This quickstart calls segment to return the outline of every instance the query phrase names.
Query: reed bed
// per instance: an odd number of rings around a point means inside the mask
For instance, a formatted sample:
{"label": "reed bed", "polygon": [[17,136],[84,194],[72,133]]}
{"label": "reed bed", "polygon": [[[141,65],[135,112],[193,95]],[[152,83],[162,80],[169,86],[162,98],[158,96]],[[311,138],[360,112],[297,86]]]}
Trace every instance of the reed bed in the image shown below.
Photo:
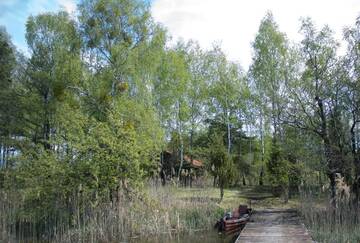
{"label": "reed bed", "polygon": [[307,228],[316,242],[333,243],[356,243],[360,242],[360,207],[351,202],[339,202],[335,211],[329,204],[330,200],[326,195],[328,195],[327,193],[323,193],[319,190],[312,191],[302,192],[300,202],[300,211],[304,219],[304,222]]}
{"label": "reed bed", "polygon": [[123,194],[116,202],[99,203],[95,208],[91,203],[79,198],[72,210],[64,210],[62,206],[55,206],[47,217],[40,219],[32,214],[26,212],[27,206],[21,199],[21,192],[8,192],[2,191],[0,197],[0,242],[116,242],[123,241],[128,242],[134,239],[146,237],[153,237],[166,234],[171,236],[182,233],[188,233],[211,228],[216,220],[223,214],[224,210],[218,205],[214,199],[198,192],[196,196],[191,194],[184,196],[177,193],[179,188],[175,186],[159,186],[150,183],[148,187],[144,188],[130,199]]}

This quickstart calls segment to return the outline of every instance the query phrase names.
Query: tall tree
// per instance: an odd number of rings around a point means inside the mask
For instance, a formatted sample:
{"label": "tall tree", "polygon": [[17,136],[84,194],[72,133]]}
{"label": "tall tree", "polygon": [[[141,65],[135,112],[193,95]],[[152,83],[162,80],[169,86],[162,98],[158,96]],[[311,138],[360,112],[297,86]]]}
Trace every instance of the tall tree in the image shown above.
{"label": "tall tree", "polygon": [[198,43],[190,41],[186,46],[186,53],[185,57],[188,71],[189,74],[188,89],[186,96],[188,102],[189,122],[190,138],[189,147],[189,151],[192,161],[193,157],[194,137],[196,131],[198,131],[199,127],[205,119],[204,114],[206,110],[206,99],[208,95],[208,89],[206,84],[207,76],[208,65],[209,65],[208,57],[204,51],[200,47]]}
{"label": "tall tree", "polygon": [[304,37],[301,43],[301,49],[305,64],[301,79],[287,81],[291,82],[287,86],[289,94],[289,105],[287,115],[288,123],[298,127],[315,133],[322,139],[324,148],[324,155],[326,159],[327,174],[330,181],[332,205],[336,208],[336,184],[335,179],[336,173],[342,173],[344,164],[342,140],[339,136],[339,127],[342,123],[341,116],[341,97],[343,94],[341,84],[334,76],[337,59],[336,58],[336,52],[337,44],[333,37],[330,29],[326,26],[319,31],[315,29],[314,25],[310,19],[304,19],[302,23],[301,31]]}
{"label": "tall tree", "polygon": [[234,169],[233,171],[234,166],[233,161],[225,146],[223,134],[219,131],[214,131],[214,133],[210,135],[209,148],[208,146],[209,152],[209,158],[210,162],[213,166],[214,173],[218,178],[219,185],[220,191],[220,201],[224,200],[223,199],[224,193],[224,187],[229,185],[234,176]]}
{"label": "tall tree", "polygon": [[[288,44],[285,35],[279,31],[272,14],[268,13],[262,21],[260,25],[258,33],[253,44],[254,52],[253,63],[250,68],[250,73],[253,84],[255,88],[256,95],[259,99],[260,133],[262,148],[262,159],[265,155],[264,147],[265,149],[264,135],[266,134],[264,130],[264,124],[266,120],[271,121],[271,128],[273,132],[273,137],[272,142],[274,143],[271,148],[275,150],[270,152],[273,154],[267,164],[271,177],[277,177],[281,174],[288,173],[280,166],[282,159],[281,150],[281,143],[283,139],[281,123],[281,114],[284,104],[285,86],[287,67]],[[283,188],[284,193],[286,194],[287,188]],[[286,175],[281,175],[281,177],[286,177]],[[282,181],[278,185],[283,185]],[[264,119],[268,117],[270,119]]]}
{"label": "tall tree", "polygon": [[286,66],[288,47],[287,40],[284,34],[279,31],[272,14],[268,13],[262,21],[260,25],[258,33],[253,44],[254,52],[253,63],[250,68],[251,75],[259,96],[262,97],[262,103],[265,107],[259,108],[263,110],[261,113],[268,111],[271,119],[272,127],[274,136],[279,137],[281,132],[280,129],[280,113],[282,109],[282,97],[284,90],[284,84],[286,76]]}
{"label": "tall tree", "polygon": [[[79,6],[80,12],[80,28],[84,41],[87,59],[87,64],[92,72],[95,73],[95,78],[92,82],[93,90],[97,97],[98,102],[108,104],[112,97],[124,91],[124,87],[128,87],[127,91],[130,95],[134,96],[140,92],[141,82],[149,81],[144,79],[138,80],[137,78],[141,72],[139,65],[145,61],[148,64],[155,64],[149,58],[152,49],[148,46],[154,46],[157,42],[161,48],[164,41],[163,31],[153,22],[148,8],[143,1],[133,1],[127,0],[115,1],[94,0],[90,1],[82,1]],[[98,112],[104,112],[100,106]],[[146,69],[145,64],[140,67]],[[98,82],[99,78],[103,81]]]}
{"label": "tall tree", "polygon": [[346,92],[345,99],[345,107],[350,115],[349,118],[351,126],[350,127],[350,133],[352,157],[355,170],[354,190],[355,192],[357,201],[360,201],[360,162],[359,139],[360,108],[360,59],[360,18],[358,17],[354,27],[346,29],[344,33],[344,36],[348,44],[347,48],[347,52],[341,63],[340,72],[337,72],[339,78],[343,80],[345,86]]}
{"label": "tall tree", "polygon": [[10,38],[6,31],[6,29],[0,26],[0,141],[1,145],[0,160],[0,167],[7,165],[7,158],[9,154],[11,147],[11,142],[9,141],[12,135],[13,135],[19,132],[14,129],[17,123],[16,119],[19,115],[16,111],[18,107],[18,101],[17,97],[14,93],[15,83],[14,85],[13,74],[16,64],[15,49],[11,42]]}
{"label": "tall tree", "polygon": [[26,38],[31,55],[27,68],[28,79],[26,85],[30,95],[33,100],[33,113],[31,115],[36,126],[33,136],[34,142],[41,142],[47,150],[53,147],[50,142],[51,136],[55,133],[54,118],[58,103],[64,100],[68,92],[74,83],[78,82],[81,76],[80,55],[80,40],[75,25],[66,12],[60,12],[56,14],[44,14],[29,18],[26,25]]}
{"label": "tall tree", "polygon": [[184,138],[186,130],[185,125],[189,118],[188,111],[188,101],[186,97],[188,90],[189,75],[185,57],[185,51],[183,43],[179,43],[176,47],[168,50],[164,54],[159,67],[159,74],[158,79],[155,83],[155,90],[154,90],[157,107],[164,127],[166,128],[168,137],[172,142],[175,147],[173,152],[179,157],[180,165],[178,169],[177,174],[179,177],[181,172],[184,158]]}
{"label": "tall tree", "polygon": [[210,119],[219,119],[224,124],[226,124],[227,134],[227,151],[230,156],[232,144],[231,141],[232,136],[231,132],[231,128],[237,120],[239,102],[241,98],[241,92],[242,88],[241,86],[243,79],[241,69],[237,64],[229,62],[219,46],[215,46],[209,54],[210,55],[209,74],[209,89],[210,94],[209,101],[209,111]]}

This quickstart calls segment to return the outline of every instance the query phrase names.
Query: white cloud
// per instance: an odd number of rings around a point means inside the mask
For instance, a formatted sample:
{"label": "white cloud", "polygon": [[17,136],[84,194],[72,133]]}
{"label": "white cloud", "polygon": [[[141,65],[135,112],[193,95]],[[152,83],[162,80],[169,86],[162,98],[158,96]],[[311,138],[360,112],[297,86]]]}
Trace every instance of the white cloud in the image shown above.
{"label": "white cloud", "polygon": [[75,0],[58,0],[58,4],[66,11],[70,14],[74,13],[76,9],[76,5]]}
{"label": "white cloud", "polygon": [[205,48],[210,48],[214,41],[221,41],[224,50],[230,59],[240,62],[246,69],[251,61],[251,42],[253,41],[261,20],[267,11],[272,11],[281,31],[286,33],[290,40],[299,41],[301,37],[298,32],[300,26],[299,17],[311,17],[317,26],[322,26],[327,23],[335,32],[337,39],[341,40],[344,26],[354,25],[356,17],[360,14],[360,1],[356,0],[299,0],[295,1],[283,0],[184,0],[154,0],[152,7],[152,13],[156,21],[160,22],[166,26],[174,39],[182,38],[186,40],[191,39],[195,39]]}
{"label": "white cloud", "polygon": [[47,10],[47,1],[45,0],[32,0],[28,2],[27,7],[27,8],[29,12],[38,13],[46,12]]}

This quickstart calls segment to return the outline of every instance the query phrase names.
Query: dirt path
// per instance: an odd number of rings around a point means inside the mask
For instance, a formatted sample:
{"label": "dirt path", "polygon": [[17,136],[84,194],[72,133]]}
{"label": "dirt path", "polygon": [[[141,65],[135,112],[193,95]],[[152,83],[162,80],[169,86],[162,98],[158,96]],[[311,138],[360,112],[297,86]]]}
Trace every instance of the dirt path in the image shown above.
{"label": "dirt path", "polygon": [[314,242],[297,215],[296,211],[292,210],[282,210],[270,209],[256,212],[252,215],[251,220],[245,227],[236,241],[236,243],[250,243],[254,242],[261,243],[259,242],[284,243],[301,243]]}

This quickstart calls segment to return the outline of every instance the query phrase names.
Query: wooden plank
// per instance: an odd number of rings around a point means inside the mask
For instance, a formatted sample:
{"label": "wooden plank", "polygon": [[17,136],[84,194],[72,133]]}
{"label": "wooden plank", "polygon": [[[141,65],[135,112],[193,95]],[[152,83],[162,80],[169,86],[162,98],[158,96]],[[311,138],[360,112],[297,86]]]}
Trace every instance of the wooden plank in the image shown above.
{"label": "wooden plank", "polygon": [[309,243],[314,242],[305,227],[301,222],[295,211],[280,211],[276,210],[272,211],[268,211],[258,212],[252,215],[252,222],[248,223],[240,234],[236,241],[236,243],[268,242],[277,243]]}

